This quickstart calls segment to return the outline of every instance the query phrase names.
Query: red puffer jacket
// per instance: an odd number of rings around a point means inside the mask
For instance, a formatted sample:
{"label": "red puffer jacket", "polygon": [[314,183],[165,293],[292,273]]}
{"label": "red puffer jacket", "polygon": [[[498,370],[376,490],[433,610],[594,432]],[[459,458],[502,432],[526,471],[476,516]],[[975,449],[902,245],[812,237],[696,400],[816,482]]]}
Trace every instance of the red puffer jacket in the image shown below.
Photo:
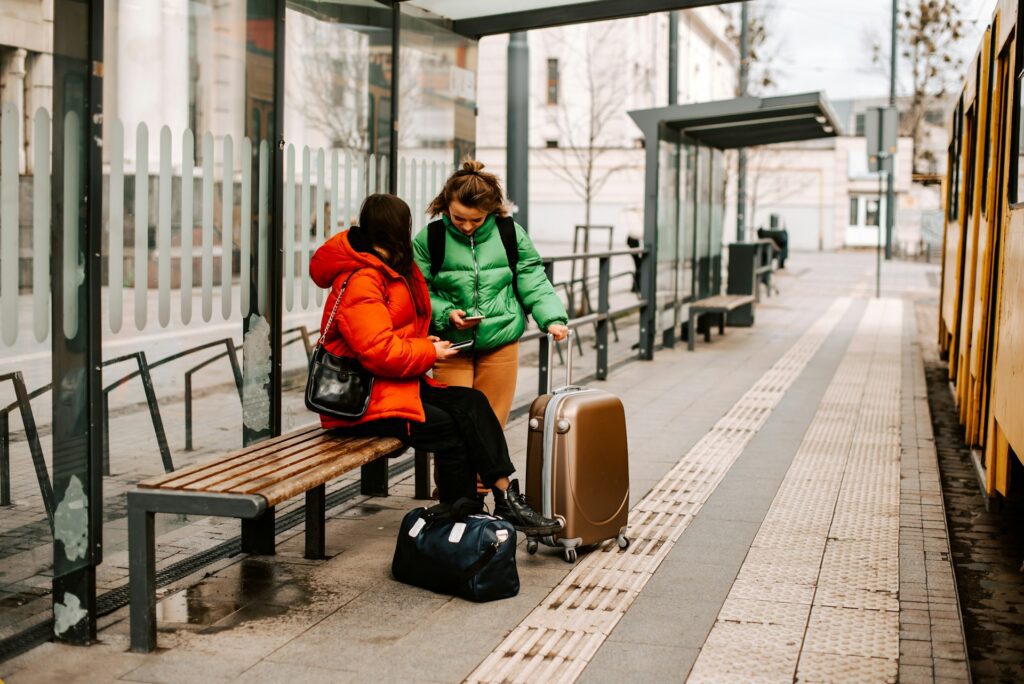
{"label": "red puffer jacket", "polygon": [[352,274],[333,323],[325,338],[324,347],[334,355],[356,357],[375,377],[369,407],[362,418],[351,422],[321,415],[321,423],[324,428],[342,427],[383,418],[400,418],[420,422],[425,419],[419,392],[420,379],[435,364],[435,347],[427,338],[431,317],[429,295],[424,278],[414,265],[412,278],[405,278],[385,264],[373,252],[357,250],[351,242],[361,243],[356,234],[351,241],[349,230],[331,238],[316,251],[310,262],[310,276],[319,287],[332,289],[326,300],[321,323],[321,333],[327,324],[337,293],[346,279]]}

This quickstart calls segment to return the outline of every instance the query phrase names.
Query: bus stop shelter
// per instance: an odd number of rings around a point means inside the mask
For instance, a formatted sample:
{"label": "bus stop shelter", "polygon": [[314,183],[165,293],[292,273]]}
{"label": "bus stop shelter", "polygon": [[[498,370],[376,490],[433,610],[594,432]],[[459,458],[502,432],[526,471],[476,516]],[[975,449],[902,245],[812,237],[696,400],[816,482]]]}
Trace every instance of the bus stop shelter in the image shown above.
{"label": "bus stop shelter", "polygon": [[[662,107],[629,112],[643,134],[645,145],[644,244],[651,250],[641,273],[643,297],[654,302],[660,293],[670,293],[674,302],[700,299],[720,292],[725,199],[726,150],[836,136],[840,129],[835,114],[822,92],[760,98],[747,96],[724,100]],[[646,308],[645,335],[641,340],[641,358],[653,358],[659,305]]]}

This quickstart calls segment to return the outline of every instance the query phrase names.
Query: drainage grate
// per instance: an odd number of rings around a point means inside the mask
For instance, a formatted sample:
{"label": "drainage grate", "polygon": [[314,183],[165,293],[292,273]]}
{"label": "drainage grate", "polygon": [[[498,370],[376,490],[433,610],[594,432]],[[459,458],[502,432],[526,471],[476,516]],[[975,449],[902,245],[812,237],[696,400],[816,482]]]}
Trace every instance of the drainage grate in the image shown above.
{"label": "drainage grate", "polygon": [[810,425],[740,569],[736,580],[687,680],[692,683],[773,676],[781,680],[826,676],[822,681],[844,674],[857,681],[883,680],[896,673],[899,637],[898,572],[901,348],[902,304],[899,300],[870,301],[856,333],[822,399]]}
{"label": "drainage grate", "polygon": [[[179,580],[216,561],[241,553],[240,537],[235,537],[170,565],[156,573],[156,586],[161,588]],[[0,641],[0,663],[50,640],[53,634],[53,620],[49,619]],[[97,613],[99,617],[107,615],[127,605],[129,601],[129,585],[126,583],[97,597]],[[327,510],[343,504],[359,495],[361,483],[357,481],[328,493],[325,498]],[[275,533],[279,535],[303,523],[305,516],[304,506],[299,506],[276,517]],[[410,457],[389,464],[389,476],[393,477],[404,474],[414,467],[414,459]]]}
{"label": "drainage grate", "polygon": [[633,541],[628,550],[620,551],[615,544],[605,545],[582,560],[467,679],[471,682],[575,681],[647,583],[663,559],[757,431],[848,309],[851,300],[839,298],[631,511],[629,534]]}

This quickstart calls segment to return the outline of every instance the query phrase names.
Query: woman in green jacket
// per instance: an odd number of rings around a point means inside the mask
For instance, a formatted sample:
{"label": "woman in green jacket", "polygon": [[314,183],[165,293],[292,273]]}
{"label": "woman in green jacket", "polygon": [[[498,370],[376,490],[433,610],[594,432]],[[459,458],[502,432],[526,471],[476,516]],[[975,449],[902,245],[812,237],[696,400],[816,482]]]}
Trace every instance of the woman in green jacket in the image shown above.
{"label": "woman in green jacket", "polygon": [[469,160],[446,181],[444,188],[428,207],[428,214],[441,218],[417,234],[413,242],[415,260],[426,278],[431,296],[433,332],[454,343],[471,340],[472,347],[450,358],[436,361],[433,378],[449,385],[472,387],[486,394],[502,426],[507,421],[515,391],[518,372],[518,341],[524,332],[527,314],[533,317],[540,328],[562,341],[568,334],[566,311],[546,276],[540,256],[526,232],[507,217],[506,202],[497,176],[482,171],[482,162]]}

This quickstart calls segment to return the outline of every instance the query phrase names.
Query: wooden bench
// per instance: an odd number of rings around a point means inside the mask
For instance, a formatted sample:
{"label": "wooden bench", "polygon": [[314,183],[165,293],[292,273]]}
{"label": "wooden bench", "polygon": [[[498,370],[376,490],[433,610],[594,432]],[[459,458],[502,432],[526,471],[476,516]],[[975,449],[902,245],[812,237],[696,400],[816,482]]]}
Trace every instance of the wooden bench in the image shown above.
{"label": "wooden bench", "polygon": [[[738,308],[755,302],[755,297],[751,295],[717,295],[689,303],[687,339],[688,350],[693,351],[697,327],[696,326],[699,316],[710,313],[719,315],[719,332],[723,335],[728,314]],[[707,325],[704,331],[705,342],[711,342],[711,326]]]}
{"label": "wooden bench", "polygon": [[[406,447],[395,438],[354,438],[335,435],[315,425],[300,429],[180,470],[140,482],[137,489],[127,492],[129,533],[130,634],[132,652],[150,652],[156,647],[155,554],[154,513],[165,513],[241,518],[241,544],[243,552],[269,555],[275,552],[275,505],[305,493],[305,558],[322,559],[325,553],[325,497],[327,482],[360,467],[362,494],[387,496],[388,482],[388,457],[400,454]],[[417,477],[422,463],[417,459]]]}

